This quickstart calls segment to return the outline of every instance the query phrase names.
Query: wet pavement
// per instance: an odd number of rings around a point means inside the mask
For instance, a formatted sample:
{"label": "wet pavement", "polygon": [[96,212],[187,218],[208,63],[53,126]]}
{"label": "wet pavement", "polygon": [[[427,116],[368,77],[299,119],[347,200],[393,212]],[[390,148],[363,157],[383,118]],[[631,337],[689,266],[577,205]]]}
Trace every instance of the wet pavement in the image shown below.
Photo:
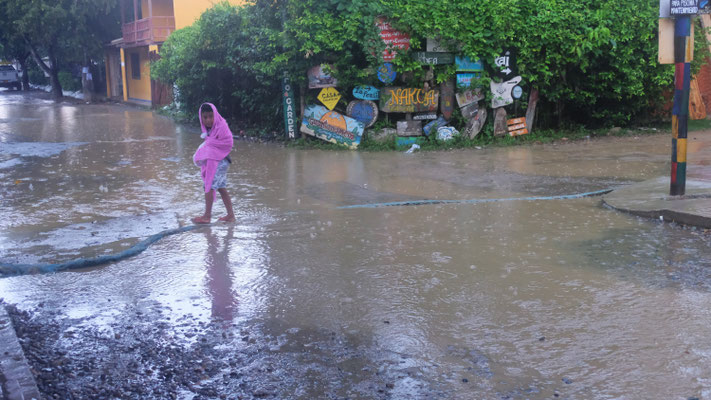
{"label": "wet pavement", "polygon": [[[622,190],[668,174],[670,137],[662,134],[518,147],[407,154],[297,150],[278,145],[237,141],[228,178],[238,223],[217,224],[162,239],[135,257],[91,269],[0,278],[0,297],[4,298],[40,390],[49,398],[177,398],[379,399],[711,398],[711,266],[707,231],[623,213],[605,206],[601,197],[559,200],[510,200],[528,197],[550,197],[608,189]],[[57,262],[118,252],[157,232],[183,226],[202,211],[201,181],[190,157],[200,142],[197,127],[178,125],[151,112],[120,105],[63,103],[2,91],[0,101],[0,261],[20,264]],[[693,132],[689,142],[689,178],[700,177],[711,162],[710,132]],[[421,200],[510,199],[505,201],[375,208],[380,203]],[[370,205],[374,208],[341,209],[353,205]],[[225,211],[218,201],[214,219]]]}

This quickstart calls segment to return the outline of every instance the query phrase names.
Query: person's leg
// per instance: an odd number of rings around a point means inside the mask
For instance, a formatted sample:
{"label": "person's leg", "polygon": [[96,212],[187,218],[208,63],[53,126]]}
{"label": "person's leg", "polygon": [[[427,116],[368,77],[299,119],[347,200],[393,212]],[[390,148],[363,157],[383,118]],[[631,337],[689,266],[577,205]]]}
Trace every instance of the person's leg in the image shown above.
{"label": "person's leg", "polygon": [[211,221],[211,213],[214,197],[214,190],[210,190],[209,192],[205,193],[205,212],[202,216],[193,218],[192,217],[191,221],[196,224],[209,224]]}
{"label": "person's leg", "polygon": [[226,189],[227,188],[219,188],[218,191],[220,194],[224,204],[227,211],[227,215],[218,219],[219,221],[226,222],[235,222],[235,217],[231,200],[230,196]]}

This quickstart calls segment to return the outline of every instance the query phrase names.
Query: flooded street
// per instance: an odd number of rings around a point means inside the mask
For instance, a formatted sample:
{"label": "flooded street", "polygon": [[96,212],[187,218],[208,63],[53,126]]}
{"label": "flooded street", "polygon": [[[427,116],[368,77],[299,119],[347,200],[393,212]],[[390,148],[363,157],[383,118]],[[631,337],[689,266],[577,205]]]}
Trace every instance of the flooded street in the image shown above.
{"label": "flooded street", "polygon": [[[31,315],[35,324],[51,327],[56,340],[43,344],[65,360],[43,372],[76,398],[118,398],[437,399],[711,399],[711,236],[702,230],[639,218],[602,207],[600,198],[517,200],[528,197],[552,197],[615,188],[669,173],[670,135],[595,139],[571,143],[404,154],[289,149],[278,145],[236,140],[227,177],[238,222],[220,223],[164,238],[134,257],[90,269],[0,278],[0,298]],[[150,111],[114,104],[55,103],[38,96],[0,91],[0,262],[18,264],[53,263],[120,252],[152,234],[185,225],[204,210],[202,182],[191,158],[200,141],[199,127],[179,125]],[[711,132],[689,133],[689,173],[711,161]],[[378,207],[381,203],[477,199],[493,201]],[[225,214],[218,200],[212,220]],[[124,387],[102,393],[108,382]]]}

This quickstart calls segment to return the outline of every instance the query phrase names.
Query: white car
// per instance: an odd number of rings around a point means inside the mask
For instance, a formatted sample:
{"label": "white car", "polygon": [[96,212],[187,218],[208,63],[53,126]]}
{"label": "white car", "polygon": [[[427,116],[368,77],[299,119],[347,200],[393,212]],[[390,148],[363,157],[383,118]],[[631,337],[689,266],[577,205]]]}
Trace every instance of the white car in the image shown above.
{"label": "white car", "polygon": [[0,87],[6,87],[11,88],[13,87],[17,90],[21,90],[22,86],[17,72],[12,65],[0,65]]}

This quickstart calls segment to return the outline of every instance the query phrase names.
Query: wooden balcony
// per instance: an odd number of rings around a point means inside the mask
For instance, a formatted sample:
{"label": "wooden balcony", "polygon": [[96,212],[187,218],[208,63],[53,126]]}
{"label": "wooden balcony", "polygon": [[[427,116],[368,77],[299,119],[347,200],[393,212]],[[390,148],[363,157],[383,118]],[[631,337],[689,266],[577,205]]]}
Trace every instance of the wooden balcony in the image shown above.
{"label": "wooden balcony", "polygon": [[149,18],[145,18],[135,21],[123,24],[122,28],[123,36],[123,46],[126,47],[145,46],[143,45],[158,44],[164,42],[167,38],[175,29],[175,18],[172,16],[154,16]]}

